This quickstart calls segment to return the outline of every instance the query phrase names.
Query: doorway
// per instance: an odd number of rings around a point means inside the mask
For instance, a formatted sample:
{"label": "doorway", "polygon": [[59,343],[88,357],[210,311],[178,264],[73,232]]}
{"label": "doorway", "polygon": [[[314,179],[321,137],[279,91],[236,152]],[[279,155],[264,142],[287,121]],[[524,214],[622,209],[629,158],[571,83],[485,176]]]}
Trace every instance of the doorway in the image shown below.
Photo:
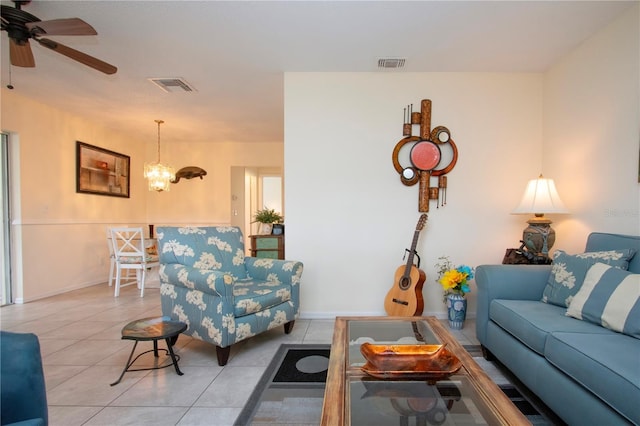
{"label": "doorway", "polygon": [[245,247],[249,247],[247,237],[256,234],[258,230],[258,224],[252,223],[253,217],[258,209],[268,208],[273,209],[284,216],[284,189],[281,167],[246,167],[238,166],[231,168],[231,225],[240,227],[245,237]]}
{"label": "doorway", "polygon": [[0,228],[0,258],[0,274],[2,277],[2,287],[0,291],[0,306],[13,303],[11,274],[11,238],[10,231],[11,217],[10,212],[9,175],[9,139],[7,133],[1,133],[0,152],[0,191],[2,195],[2,199],[0,206],[2,221]]}

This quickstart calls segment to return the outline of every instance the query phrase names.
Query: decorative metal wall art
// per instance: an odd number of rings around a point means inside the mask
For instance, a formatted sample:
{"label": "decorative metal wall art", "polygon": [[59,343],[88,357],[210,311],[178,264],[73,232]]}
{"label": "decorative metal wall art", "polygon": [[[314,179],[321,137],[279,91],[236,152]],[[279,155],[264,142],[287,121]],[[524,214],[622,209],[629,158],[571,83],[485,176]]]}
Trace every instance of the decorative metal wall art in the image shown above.
{"label": "decorative metal wall art", "polygon": [[[436,200],[437,208],[446,205],[447,174],[455,167],[458,156],[458,151],[448,128],[439,125],[431,130],[431,111],[432,105],[431,100],[426,99],[421,101],[421,112],[413,112],[413,104],[409,105],[404,109],[403,138],[395,145],[392,155],[393,164],[400,177],[401,182],[407,186],[412,186],[419,182],[419,191],[418,212],[429,212],[429,200]],[[400,152],[407,144],[412,144],[410,150],[409,157],[411,164],[407,166],[400,165],[399,156]],[[449,164],[440,168],[442,160],[442,148],[452,149],[452,157]],[[414,124],[419,126],[419,136],[412,136]],[[431,186],[432,177],[437,179],[437,186]]]}

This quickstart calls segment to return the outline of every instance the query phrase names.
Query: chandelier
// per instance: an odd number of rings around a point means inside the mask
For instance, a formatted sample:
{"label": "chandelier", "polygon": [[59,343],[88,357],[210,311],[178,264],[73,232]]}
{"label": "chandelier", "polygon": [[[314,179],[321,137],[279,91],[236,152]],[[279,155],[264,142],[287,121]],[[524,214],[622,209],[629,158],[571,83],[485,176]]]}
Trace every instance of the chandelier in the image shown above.
{"label": "chandelier", "polygon": [[175,170],[169,165],[163,165],[160,161],[160,125],[165,122],[162,120],[155,120],[158,127],[157,152],[157,162],[153,163],[145,163],[144,168],[144,177],[148,179],[148,187],[149,191],[169,191],[171,181],[175,179]]}

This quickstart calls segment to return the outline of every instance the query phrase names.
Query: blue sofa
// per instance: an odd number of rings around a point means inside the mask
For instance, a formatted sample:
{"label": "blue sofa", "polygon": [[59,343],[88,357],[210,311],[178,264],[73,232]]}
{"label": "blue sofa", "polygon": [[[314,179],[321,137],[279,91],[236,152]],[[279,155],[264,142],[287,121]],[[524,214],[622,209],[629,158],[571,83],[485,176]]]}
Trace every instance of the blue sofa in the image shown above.
{"label": "blue sofa", "polygon": [[[545,265],[484,265],[476,267],[476,282],[478,289],[478,299],[476,332],[486,358],[495,357],[503,364],[565,422],[570,425],[611,425],[640,424],[640,339],[612,330],[591,322],[566,316],[567,307],[542,302],[553,266]],[[629,253],[640,251],[640,237],[601,233],[591,233],[588,238],[585,252],[627,249]],[[636,254],[628,260],[628,272],[640,274],[640,254]],[[640,294],[630,293],[629,298],[639,298]]]}
{"label": "blue sofa", "polygon": [[48,422],[48,412],[45,383],[39,341],[35,334],[27,333],[16,333],[0,331],[0,424],[15,426],[46,426]]}
{"label": "blue sofa", "polygon": [[303,269],[302,262],[250,257],[245,257],[244,243],[241,231],[238,227],[158,227],[157,231],[160,263],[161,305],[163,315],[186,323],[188,327],[185,334],[216,345],[219,366],[226,365],[233,344],[278,326],[284,326],[285,333],[289,334],[299,313],[299,286]]}

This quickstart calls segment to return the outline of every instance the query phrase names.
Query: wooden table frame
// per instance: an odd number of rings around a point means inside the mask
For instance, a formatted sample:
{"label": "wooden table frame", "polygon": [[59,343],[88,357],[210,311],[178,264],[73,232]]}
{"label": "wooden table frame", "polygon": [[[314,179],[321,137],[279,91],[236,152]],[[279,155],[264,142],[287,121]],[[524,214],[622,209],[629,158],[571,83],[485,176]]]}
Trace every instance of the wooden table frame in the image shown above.
{"label": "wooden table frame", "polygon": [[531,424],[528,420],[506,396],[460,344],[439,321],[434,317],[337,317],[335,325],[323,404],[321,426],[342,426],[348,424],[345,401],[347,389],[346,384],[349,377],[365,376],[361,369],[347,366],[347,355],[349,346],[348,337],[348,321],[372,321],[401,320],[405,321],[420,320],[427,322],[441,342],[447,345],[448,350],[457,356],[463,364],[463,368],[456,374],[465,375],[480,397],[481,401],[490,412],[497,417],[500,425],[514,425]]}

